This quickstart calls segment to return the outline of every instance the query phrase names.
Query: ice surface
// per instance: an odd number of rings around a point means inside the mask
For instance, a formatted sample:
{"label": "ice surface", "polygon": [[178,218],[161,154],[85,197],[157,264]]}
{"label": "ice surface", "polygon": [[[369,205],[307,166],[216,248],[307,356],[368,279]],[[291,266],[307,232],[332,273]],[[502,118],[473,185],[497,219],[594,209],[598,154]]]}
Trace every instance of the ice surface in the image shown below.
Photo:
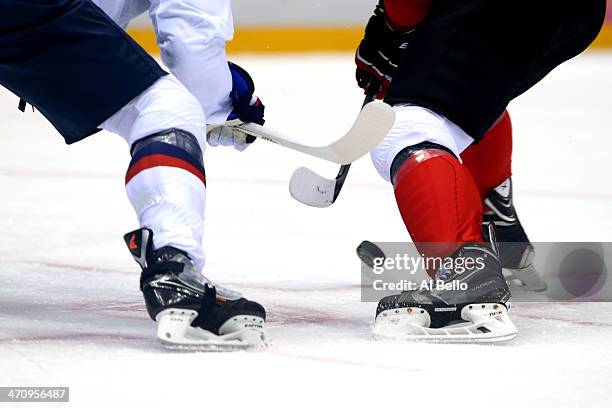
{"label": "ice surface", "polygon": [[[208,258],[206,274],[221,283],[234,286],[266,306],[274,345],[265,353],[203,354],[165,352],[154,340],[155,327],[146,315],[138,288],[139,274],[120,237],[137,224],[123,189],[123,176],[130,156],[122,139],[104,132],[68,148],[38,113],[16,111],[17,98],[1,90],[0,157],[0,386],[70,386],[73,407],[278,406],[423,406],[477,406],[522,407],[607,406],[612,365],[612,304],[516,304],[512,314],[521,334],[516,342],[499,346],[427,344],[375,341],[370,336],[375,306],[359,302],[359,262],[353,251],[360,240],[402,241],[408,238],[395,205],[391,188],[379,178],[367,157],[354,164],[340,199],[327,210],[308,208],[290,199],[287,183],[294,168],[304,164],[332,178],[338,167],[260,141],[242,154],[230,148],[209,148],[206,154],[208,193],[206,243]],[[612,241],[611,134],[612,54],[587,54],[567,64],[511,106],[515,130],[514,177],[518,211],[533,241]],[[235,59],[255,76],[258,92],[267,107],[268,125],[316,141],[340,134],[350,125],[364,99],[353,83],[352,55],[273,57],[242,56]]]}

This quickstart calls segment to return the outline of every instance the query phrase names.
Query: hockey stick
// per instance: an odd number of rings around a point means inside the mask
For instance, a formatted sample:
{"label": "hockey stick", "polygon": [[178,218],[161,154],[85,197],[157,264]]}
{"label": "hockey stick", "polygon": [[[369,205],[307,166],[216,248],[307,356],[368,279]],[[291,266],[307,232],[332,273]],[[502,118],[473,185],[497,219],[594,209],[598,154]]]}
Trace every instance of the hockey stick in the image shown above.
{"label": "hockey stick", "polygon": [[251,123],[228,124],[219,126],[208,126],[207,131],[207,138],[218,132],[222,135],[241,134],[245,136],[250,135],[307,154],[326,160],[340,164],[348,164],[369,152],[387,133],[393,124],[395,117],[394,112],[390,106],[380,101],[374,101],[369,103],[362,109],[348,133],[326,145],[320,146],[306,145],[292,137],[270,128]]}
{"label": "hockey stick", "polygon": [[[334,179],[328,179],[305,167],[301,167],[295,170],[291,177],[289,187],[291,196],[298,201],[304,204],[314,207],[323,208],[331,206],[336,200],[348,175],[351,164],[349,163],[341,166],[337,175]],[[368,91],[363,104],[362,110],[374,100],[376,93],[378,89],[378,85],[371,87]]]}

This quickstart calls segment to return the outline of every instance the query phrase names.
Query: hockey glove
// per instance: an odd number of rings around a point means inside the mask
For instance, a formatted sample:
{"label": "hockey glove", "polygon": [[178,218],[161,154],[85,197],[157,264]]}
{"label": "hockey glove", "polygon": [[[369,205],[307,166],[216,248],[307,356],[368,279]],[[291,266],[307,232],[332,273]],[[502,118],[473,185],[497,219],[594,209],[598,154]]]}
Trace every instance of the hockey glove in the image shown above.
{"label": "hockey glove", "polygon": [[380,84],[376,97],[382,99],[386,93],[394,73],[401,59],[402,54],[413,35],[414,29],[403,32],[397,31],[388,24],[384,6],[381,2],[375,10],[374,15],[370,18],[365,30],[365,35],[356,51],[355,60],[357,66],[356,75],[358,86],[367,91],[374,80]]}
{"label": "hockey glove", "polygon": [[[228,63],[232,78],[232,89],[230,93],[233,109],[227,119],[227,125],[245,122],[255,123],[260,125],[264,125],[264,111],[265,107],[261,102],[258,97],[254,96],[255,86],[251,76],[241,67],[229,61]],[[225,128],[225,132],[215,132],[210,134],[208,138],[208,143],[212,146],[229,146],[233,145],[237,150],[242,151],[246,149],[250,143],[254,142],[256,138],[252,136],[245,136],[241,133],[233,133],[230,128]]]}

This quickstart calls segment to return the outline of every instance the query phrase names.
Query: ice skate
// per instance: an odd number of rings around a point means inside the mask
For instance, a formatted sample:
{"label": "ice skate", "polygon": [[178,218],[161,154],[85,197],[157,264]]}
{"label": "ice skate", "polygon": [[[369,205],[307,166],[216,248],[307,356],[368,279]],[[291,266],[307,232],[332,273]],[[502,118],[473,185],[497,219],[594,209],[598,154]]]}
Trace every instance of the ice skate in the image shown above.
{"label": "ice skate", "polygon": [[[510,292],[502,274],[500,262],[493,246],[489,244],[465,244],[452,256],[453,260],[463,259],[474,263],[474,267],[468,267],[460,274],[457,270],[442,269],[438,270],[433,288],[420,289],[386,297],[379,302],[377,309],[374,330],[375,336],[384,338],[454,342],[497,342],[510,340],[516,337],[518,332],[508,315]],[[442,289],[439,285],[446,285]]]}
{"label": "ice skate", "polygon": [[216,286],[202,275],[194,270],[192,262],[186,254],[172,247],[164,247],[157,250],[152,249],[153,235],[151,230],[144,228],[126,234],[124,238],[132,255],[142,268],[140,283],[149,316],[157,322],[157,338],[166,348],[207,351],[226,351],[262,347],[267,345],[268,337],[264,329],[266,315],[263,307],[257,303],[241,297],[240,293]]}
{"label": "ice skate", "polygon": [[499,253],[504,275],[509,283],[517,283],[525,289],[536,292],[541,292],[547,290],[547,285],[538,273],[533,264],[535,253],[534,247],[530,242],[519,220],[513,205],[512,180],[509,178],[488,193],[485,199],[485,203],[489,210],[483,213],[483,229],[486,233],[486,225],[493,223],[497,240],[499,244]]}

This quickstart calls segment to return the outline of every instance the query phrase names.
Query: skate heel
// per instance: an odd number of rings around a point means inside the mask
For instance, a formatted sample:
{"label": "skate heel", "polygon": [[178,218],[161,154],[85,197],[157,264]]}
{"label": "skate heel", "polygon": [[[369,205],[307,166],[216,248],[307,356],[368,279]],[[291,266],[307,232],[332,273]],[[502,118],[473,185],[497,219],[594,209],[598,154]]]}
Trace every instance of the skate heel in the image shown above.
{"label": "skate heel", "polygon": [[397,339],[402,339],[421,338],[429,334],[428,330],[431,323],[430,314],[424,309],[417,307],[410,307],[389,310],[379,314],[376,318],[374,328],[374,335],[377,337],[383,337]]}
{"label": "skate heel", "polygon": [[158,314],[156,317],[157,327],[157,337],[159,341],[165,344],[185,344],[189,343],[190,337],[188,332],[192,322],[197,316],[197,312],[192,310],[180,309],[166,309]]}

